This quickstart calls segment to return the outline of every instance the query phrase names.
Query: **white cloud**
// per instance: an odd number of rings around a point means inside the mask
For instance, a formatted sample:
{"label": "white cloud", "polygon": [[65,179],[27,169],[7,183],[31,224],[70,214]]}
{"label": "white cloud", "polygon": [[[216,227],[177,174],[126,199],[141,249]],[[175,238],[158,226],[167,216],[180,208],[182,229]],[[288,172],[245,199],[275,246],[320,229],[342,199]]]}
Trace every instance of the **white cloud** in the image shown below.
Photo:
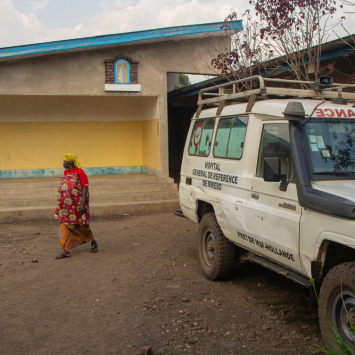
{"label": "white cloud", "polygon": [[34,14],[26,15],[16,10],[11,0],[0,0],[0,47],[12,46],[16,45],[49,41],[86,36],[89,35],[84,26],[80,24],[70,28],[48,29],[45,24],[41,23]]}
{"label": "white cloud", "polygon": [[[178,0],[174,1],[168,0],[109,0],[101,5],[101,12],[94,14],[86,14],[84,9],[82,22],[78,23],[73,23],[71,28],[67,26],[60,27],[60,14],[58,14],[59,28],[50,28],[50,24],[40,22],[35,12],[39,10],[45,13],[49,0],[29,0],[26,7],[31,9],[26,15],[17,10],[11,0],[0,0],[0,47],[82,37],[115,33],[135,31],[165,27],[223,21],[226,16],[233,11],[237,11],[231,0],[208,0]],[[63,21],[66,13],[62,13]]]}
{"label": "white cloud", "polygon": [[233,6],[231,1],[224,4],[220,1],[216,0],[202,3],[196,0],[187,1],[183,0],[170,1],[162,0],[142,0],[134,4],[120,1],[116,1],[109,7],[105,7],[102,13],[93,18],[93,25],[95,29],[99,30],[103,33],[113,33],[133,31],[183,25],[223,21],[227,15],[236,10]]}
{"label": "white cloud", "polygon": [[43,10],[48,5],[49,1],[47,0],[32,0],[27,2],[28,6],[31,10],[32,11]]}

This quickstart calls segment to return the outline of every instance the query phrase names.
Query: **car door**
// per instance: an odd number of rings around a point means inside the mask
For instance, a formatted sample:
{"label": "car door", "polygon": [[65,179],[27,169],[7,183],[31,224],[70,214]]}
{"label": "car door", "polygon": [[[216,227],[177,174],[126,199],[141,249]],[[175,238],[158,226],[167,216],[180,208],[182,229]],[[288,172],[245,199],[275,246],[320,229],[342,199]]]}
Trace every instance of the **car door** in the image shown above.
{"label": "car door", "polygon": [[[255,176],[250,178],[250,189],[245,211],[245,231],[249,234],[255,237],[253,241],[257,247],[252,248],[267,257],[298,271],[301,271],[301,267],[299,255],[299,231],[301,212],[294,180],[294,171],[292,161],[288,126],[288,122],[272,122],[268,121],[263,124],[262,132],[260,143]],[[277,157],[281,159],[281,173],[285,175],[285,179],[288,184],[286,191],[280,191],[280,182],[267,182],[263,180],[264,158]]]}

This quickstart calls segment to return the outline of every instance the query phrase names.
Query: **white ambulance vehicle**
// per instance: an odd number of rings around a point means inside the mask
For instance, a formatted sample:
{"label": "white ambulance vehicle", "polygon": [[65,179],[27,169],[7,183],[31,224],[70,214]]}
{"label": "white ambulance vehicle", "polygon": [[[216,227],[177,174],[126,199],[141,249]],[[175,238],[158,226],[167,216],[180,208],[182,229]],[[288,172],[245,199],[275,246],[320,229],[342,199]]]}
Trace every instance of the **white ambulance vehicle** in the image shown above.
{"label": "white ambulance vehicle", "polygon": [[[268,79],[257,76],[201,90],[198,103],[199,107],[192,120],[184,150],[181,172],[180,203],[184,216],[199,224],[198,233],[198,255],[204,274],[211,280],[226,279],[238,264],[246,261],[255,262],[279,273],[311,289],[310,277],[320,288],[320,302],[327,316],[342,335],[354,343],[349,317],[355,322],[355,106],[351,102],[355,102],[355,85],[332,84],[332,77],[322,77],[315,82],[304,82],[276,79]],[[319,311],[321,329],[324,336],[331,334],[331,329],[323,313]]]}

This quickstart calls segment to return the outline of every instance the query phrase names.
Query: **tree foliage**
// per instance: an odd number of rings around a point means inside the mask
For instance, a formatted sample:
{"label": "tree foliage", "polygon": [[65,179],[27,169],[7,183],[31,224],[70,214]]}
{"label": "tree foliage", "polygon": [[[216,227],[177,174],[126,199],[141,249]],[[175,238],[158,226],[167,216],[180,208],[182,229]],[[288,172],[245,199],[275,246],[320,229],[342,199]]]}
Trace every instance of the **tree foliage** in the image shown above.
{"label": "tree foliage", "polygon": [[185,87],[191,85],[191,83],[189,79],[188,75],[180,73],[179,74],[179,86],[180,88]]}
{"label": "tree foliage", "polygon": [[[334,15],[337,10],[336,0],[250,0],[251,9],[246,11],[244,15],[244,28],[242,32],[236,32],[232,37],[232,51],[219,54],[212,59],[212,67],[220,71],[222,75],[237,78],[243,78],[263,72],[263,75],[270,76],[280,69],[291,71],[292,78],[300,80],[315,80],[329,68],[322,68],[320,62],[322,51],[322,44],[328,41],[330,32],[340,23],[334,20]],[[226,31],[230,29],[229,22],[238,18],[237,14],[233,13],[225,19],[223,27]]]}

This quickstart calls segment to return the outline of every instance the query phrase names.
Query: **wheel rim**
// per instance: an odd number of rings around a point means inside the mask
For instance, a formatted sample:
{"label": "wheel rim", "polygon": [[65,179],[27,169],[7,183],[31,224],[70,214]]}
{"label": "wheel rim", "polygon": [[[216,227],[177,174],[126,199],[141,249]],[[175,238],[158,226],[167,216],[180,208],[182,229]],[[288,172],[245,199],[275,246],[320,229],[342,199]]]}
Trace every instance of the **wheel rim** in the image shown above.
{"label": "wheel rim", "polygon": [[204,235],[203,251],[204,257],[205,260],[208,265],[212,265],[214,258],[215,244],[215,240],[211,231],[207,230]]}
{"label": "wheel rim", "polygon": [[350,291],[344,291],[338,293],[333,302],[332,307],[332,324],[334,324],[339,333],[343,336],[353,344],[355,343],[355,336],[353,332],[350,320],[351,319],[352,323],[355,324],[355,294]]}

